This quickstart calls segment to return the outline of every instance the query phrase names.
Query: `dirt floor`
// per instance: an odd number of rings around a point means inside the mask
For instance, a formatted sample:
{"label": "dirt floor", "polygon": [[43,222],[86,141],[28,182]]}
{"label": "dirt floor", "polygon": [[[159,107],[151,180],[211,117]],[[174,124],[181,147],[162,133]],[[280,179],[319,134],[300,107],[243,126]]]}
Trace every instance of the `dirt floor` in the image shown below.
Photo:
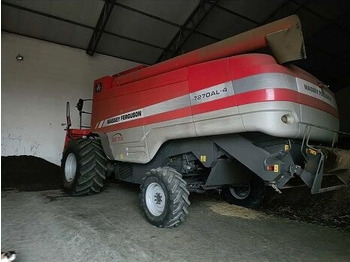
{"label": "dirt floor", "polygon": [[343,230],[350,231],[350,189],[346,188],[341,190],[333,191],[315,195],[311,195],[309,188],[305,187],[300,188],[288,189],[283,191],[283,194],[279,194],[271,190],[267,191],[262,207],[259,209],[264,213],[295,220],[333,227]]}
{"label": "dirt floor", "polygon": [[208,195],[194,194],[190,196],[191,205],[185,221],[179,227],[168,229],[161,229],[148,224],[142,213],[139,202],[139,186],[123,183],[112,183],[100,194],[83,197],[69,197],[59,189],[43,191],[21,192],[14,190],[2,192],[1,243],[3,250],[15,250],[18,255],[16,261],[55,262],[70,261],[79,262],[112,261],[160,261],[256,261],[260,262],[283,261],[329,261],[346,262],[350,261],[350,232],[343,232],[334,228],[295,221],[269,215],[262,212],[232,205]]}
{"label": "dirt floor", "polygon": [[[341,230],[350,232],[350,189],[346,188],[342,190],[328,192],[316,195],[311,195],[310,190],[306,187],[298,187],[300,188],[285,189],[281,195],[272,189],[268,188],[262,205],[254,215],[266,215],[279,217],[336,228]],[[60,167],[57,166],[42,159],[30,156],[19,156],[17,157],[2,157],[2,167],[1,174],[2,184],[2,190],[15,189],[19,191],[40,191],[61,188],[60,177]],[[205,199],[209,196],[211,200],[209,206],[213,211],[219,208],[223,204],[217,191],[207,192]],[[121,183],[116,181],[111,180],[108,183]],[[109,188],[107,183],[106,189]]]}

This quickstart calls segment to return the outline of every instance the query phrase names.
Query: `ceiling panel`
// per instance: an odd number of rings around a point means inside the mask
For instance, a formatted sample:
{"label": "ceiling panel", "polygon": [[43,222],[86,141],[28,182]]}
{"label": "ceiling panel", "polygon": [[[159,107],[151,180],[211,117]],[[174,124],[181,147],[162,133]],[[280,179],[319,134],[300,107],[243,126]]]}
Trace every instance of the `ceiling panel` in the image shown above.
{"label": "ceiling panel", "polygon": [[48,14],[77,22],[91,26],[95,26],[99,17],[99,15],[104,5],[104,1],[98,0],[40,0],[3,0],[3,2],[6,2],[38,11]]}
{"label": "ceiling panel", "polygon": [[221,0],[218,4],[239,14],[247,17],[255,21],[262,23],[275,11],[282,5],[285,3],[285,0],[258,0],[260,1],[254,0]]}
{"label": "ceiling panel", "polygon": [[350,58],[349,50],[350,44],[350,34],[343,31],[337,27],[333,25],[328,25],[320,31],[309,41],[312,45],[324,50],[334,55],[334,56],[338,56],[344,58]]}
{"label": "ceiling panel", "polygon": [[162,18],[181,25],[184,24],[187,19],[199,3],[199,0],[161,0],[163,1],[145,0],[142,1],[138,0],[121,0],[117,2],[122,4],[142,11]]}
{"label": "ceiling panel", "polygon": [[93,31],[90,29],[77,26],[71,24],[25,11],[12,8],[13,7],[2,6],[2,29],[12,32],[57,43],[81,48],[85,48],[87,46]]}
{"label": "ceiling panel", "polygon": [[161,49],[158,49],[141,44],[133,42],[117,37],[105,34],[103,34],[101,38],[100,42],[96,51],[101,53],[108,54],[122,58],[127,59],[138,62],[141,62],[147,64],[152,64],[156,62],[157,58],[161,55],[162,51]]}
{"label": "ceiling panel", "polygon": [[284,1],[284,4],[280,6],[281,7],[275,10],[276,12],[271,13],[271,14],[269,18],[266,22],[271,22],[291,15],[295,13],[296,9],[297,11],[299,7],[299,4],[288,1]]}
{"label": "ceiling panel", "polygon": [[306,10],[307,9],[300,8],[296,13],[299,17],[301,21],[301,24],[304,37],[307,40],[312,37],[325,27],[325,26],[329,23],[320,17]]}
{"label": "ceiling panel", "polygon": [[[342,15],[337,18],[334,22],[345,30],[346,30],[348,34],[350,31],[350,17],[349,13],[346,13]],[[348,11],[350,11],[349,9]]]}
{"label": "ceiling panel", "polygon": [[48,22],[49,18],[38,15],[24,11],[12,8],[13,7],[2,6],[2,29],[3,29],[17,33],[31,36],[39,38],[44,38],[48,30]]}
{"label": "ceiling panel", "polygon": [[178,28],[174,26],[170,25],[146,16],[115,6],[105,29],[107,31],[133,38],[156,45],[160,46],[165,48],[166,46],[177,32]]}
{"label": "ceiling panel", "polygon": [[89,43],[93,30],[86,28],[78,26],[71,25],[57,20],[50,20],[48,30],[49,28],[49,33],[46,34],[49,41],[51,41],[81,48],[86,49]]}
{"label": "ceiling panel", "polygon": [[[316,0],[312,1],[306,1],[305,6],[307,8],[317,13],[326,18],[331,20],[335,19],[340,15],[345,13],[349,14],[348,13],[350,6],[350,1],[348,0],[320,0],[314,1]],[[305,2],[305,0],[296,0],[299,2]]]}
{"label": "ceiling panel", "polygon": [[184,46],[183,48],[184,52],[188,52],[204,46],[206,46],[215,42],[217,42],[216,41],[212,39],[201,35],[196,33],[192,33],[194,34],[192,35]]}
{"label": "ceiling panel", "polygon": [[257,26],[256,24],[242,18],[234,15],[218,8],[214,8],[210,14],[206,18],[200,26],[199,25],[198,31],[214,36],[220,39],[224,39],[251,29]]}

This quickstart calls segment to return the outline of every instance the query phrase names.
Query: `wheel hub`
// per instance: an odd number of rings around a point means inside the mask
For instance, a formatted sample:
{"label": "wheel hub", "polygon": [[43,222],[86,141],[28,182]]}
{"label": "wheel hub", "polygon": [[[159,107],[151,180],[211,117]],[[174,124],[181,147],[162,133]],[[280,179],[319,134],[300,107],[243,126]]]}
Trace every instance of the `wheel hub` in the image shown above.
{"label": "wheel hub", "polygon": [[154,197],[156,198],[154,200],[157,205],[161,204],[162,200],[162,197],[160,193],[156,193]]}
{"label": "wheel hub", "polygon": [[231,186],[229,187],[230,193],[237,199],[243,200],[244,199],[248,197],[250,193],[250,184],[246,184],[248,185],[236,186],[235,187]]}
{"label": "wheel hub", "polygon": [[72,153],[70,153],[67,157],[65,163],[64,171],[65,175],[66,181],[70,183],[71,182],[74,180],[76,174],[77,164],[76,158],[74,154]]}
{"label": "wheel hub", "polygon": [[149,184],[146,190],[146,204],[148,209],[152,215],[156,216],[160,216],[163,212],[165,208],[165,194],[163,189],[158,183],[154,182],[150,184]]}

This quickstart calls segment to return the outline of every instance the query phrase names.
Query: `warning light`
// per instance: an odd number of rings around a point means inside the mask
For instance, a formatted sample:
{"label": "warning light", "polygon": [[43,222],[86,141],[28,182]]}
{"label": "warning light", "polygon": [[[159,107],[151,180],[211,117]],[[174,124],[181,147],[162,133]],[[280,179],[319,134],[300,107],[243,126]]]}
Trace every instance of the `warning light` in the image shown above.
{"label": "warning light", "polygon": [[273,164],[275,165],[267,165],[266,168],[267,171],[272,171],[277,173],[278,171],[279,173],[279,165],[277,164]]}
{"label": "warning light", "polygon": [[268,165],[267,167],[266,165],[266,170],[269,171],[274,171],[274,165]]}
{"label": "warning light", "polygon": [[309,148],[308,150],[307,148],[307,151],[308,153],[313,155],[317,155],[317,151]]}

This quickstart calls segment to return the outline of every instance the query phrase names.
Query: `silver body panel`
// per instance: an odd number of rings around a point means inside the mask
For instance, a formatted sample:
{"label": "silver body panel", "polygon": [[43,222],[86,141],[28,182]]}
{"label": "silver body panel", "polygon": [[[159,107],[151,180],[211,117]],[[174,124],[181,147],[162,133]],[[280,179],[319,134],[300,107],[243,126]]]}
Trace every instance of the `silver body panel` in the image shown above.
{"label": "silver body panel", "polygon": [[[306,124],[311,124],[338,131],[339,125],[339,119],[328,112],[306,105],[295,102],[285,101],[265,101],[240,105],[213,111],[156,123],[107,133],[109,144],[115,160],[126,162],[141,163],[147,163],[154,157],[163,143],[169,140],[194,137],[247,132],[261,132],[272,136],[285,138],[302,139]],[[210,102],[250,91],[275,88],[292,90],[319,100],[331,106],[336,109],[336,103],[334,97],[330,92],[304,80],[288,75],[280,73],[265,73],[227,82],[176,98],[143,108],[140,108],[145,116],[149,116],[182,108]],[[333,133],[322,129],[314,128],[310,138],[317,141],[331,142],[333,138]],[[198,100],[198,95],[205,92],[211,92],[217,90],[222,90],[219,95]],[[284,114],[292,117],[290,123],[284,123],[281,119]]]}

